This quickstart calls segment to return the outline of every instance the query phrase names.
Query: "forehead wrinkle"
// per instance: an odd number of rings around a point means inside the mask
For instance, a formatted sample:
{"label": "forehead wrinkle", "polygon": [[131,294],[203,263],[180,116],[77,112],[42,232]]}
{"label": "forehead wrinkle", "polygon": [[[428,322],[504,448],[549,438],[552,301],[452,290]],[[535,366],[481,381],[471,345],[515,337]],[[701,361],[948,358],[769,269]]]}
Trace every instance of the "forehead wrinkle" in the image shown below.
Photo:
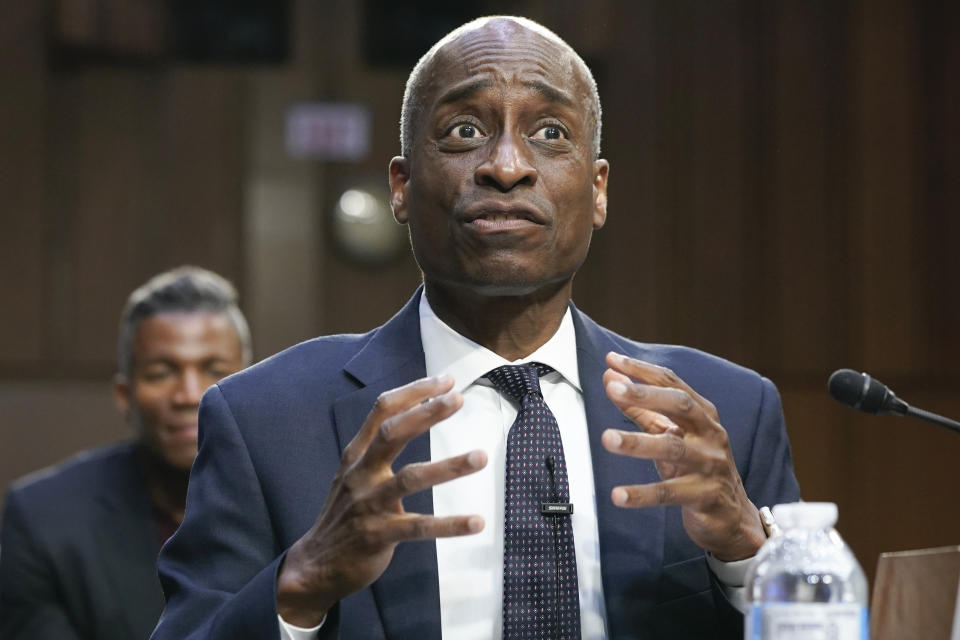
{"label": "forehead wrinkle", "polygon": [[512,69],[515,76],[538,76],[542,79],[522,80],[522,85],[533,89],[549,100],[571,105],[572,101],[569,93],[561,88],[563,79],[576,77],[575,68],[569,55],[546,40],[534,38],[529,40],[502,42],[480,39],[472,43],[461,43],[459,60],[465,69],[473,73],[489,72],[495,74],[502,74],[505,69]]}
{"label": "forehead wrinkle", "polygon": [[458,58],[466,69],[473,71],[481,67],[500,65],[515,65],[533,69],[542,74],[548,76],[553,73],[563,72],[558,64],[558,59],[562,59],[560,52],[543,50],[545,48],[512,43],[508,44],[483,42],[473,46],[465,46],[460,49]]}
{"label": "forehead wrinkle", "polygon": [[573,99],[564,91],[544,82],[536,80],[524,80],[521,85],[534,90],[549,101],[561,104],[566,106],[573,107],[574,103]]}
{"label": "forehead wrinkle", "polygon": [[[441,95],[437,101],[438,106],[469,98],[479,91],[491,88],[495,85],[495,79],[488,77],[468,81],[454,86]],[[549,101],[572,107],[576,105],[571,93],[554,85],[549,82],[535,78],[517,80],[521,86],[533,90]],[[506,77],[498,67],[493,66],[479,68],[474,71],[476,75],[487,75],[502,79],[504,83],[510,84],[512,78]],[[528,75],[522,72],[516,75]]]}
{"label": "forehead wrinkle", "polygon": [[[445,104],[470,97],[479,90],[492,88],[495,78],[507,83],[515,81],[524,87],[534,90],[547,100],[569,106],[575,106],[571,92],[556,85],[556,79],[562,80],[565,75],[563,70],[557,69],[557,61],[546,61],[538,56],[531,59],[526,50],[510,50],[492,52],[484,52],[474,56],[463,56],[454,64],[461,67],[466,74],[473,76],[489,76],[475,80],[469,80],[446,91],[438,99],[436,104]],[[518,60],[523,62],[518,66]]]}
{"label": "forehead wrinkle", "polygon": [[479,79],[456,86],[444,93],[438,100],[437,104],[442,105],[456,102],[470,98],[475,94],[485,89],[491,88],[494,84],[491,79]]}

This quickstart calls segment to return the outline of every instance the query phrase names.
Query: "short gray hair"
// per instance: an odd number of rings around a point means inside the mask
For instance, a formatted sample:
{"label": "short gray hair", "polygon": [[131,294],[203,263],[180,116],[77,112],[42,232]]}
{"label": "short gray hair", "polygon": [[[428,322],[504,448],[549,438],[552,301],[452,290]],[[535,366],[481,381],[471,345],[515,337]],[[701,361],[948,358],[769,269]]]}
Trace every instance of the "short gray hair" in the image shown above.
{"label": "short gray hair", "polygon": [[576,66],[587,81],[590,93],[587,108],[594,123],[592,143],[594,158],[600,158],[602,119],[602,111],[596,82],[590,69],[576,51],[552,31],[534,21],[523,17],[509,16],[488,16],[475,19],[453,30],[436,43],[416,63],[407,80],[401,111],[400,130],[400,140],[402,156],[409,157],[412,147],[415,121],[421,113],[424,106],[422,93],[423,75],[440,49],[465,33],[479,28],[492,21],[499,20],[509,20],[552,41],[570,53]]}
{"label": "short gray hair", "polygon": [[204,312],[221,313],[227,316],[236,331],[241,344],[243,361],[246,366],[252,359],[252,346],[249,328],[245,318],[237,304],[238,298],[236,290],[228,280],[211,271],[193,266],[182,266],[155,276],[131,293],[121,314],[118,345],[118,372],[128,378],[132,376],[133,341],[140,323],[143,319],[160,313],[191,312]]}

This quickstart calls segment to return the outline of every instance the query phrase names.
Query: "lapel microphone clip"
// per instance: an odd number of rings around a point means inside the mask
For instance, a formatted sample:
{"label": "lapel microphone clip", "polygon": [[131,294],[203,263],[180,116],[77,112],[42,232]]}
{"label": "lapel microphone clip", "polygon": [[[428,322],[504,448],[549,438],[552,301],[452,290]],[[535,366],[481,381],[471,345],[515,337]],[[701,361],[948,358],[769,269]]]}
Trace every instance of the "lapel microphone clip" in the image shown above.
{"label": "lapel microphone clip", "polygon": [[549,473],[550,481],[553,493],[554,502],[541,502],[541,514],[545,516],[568,516],[573,514],[573,504],[569,502],[561,502],[559,496],[555,479],[555,457],[551,455],[546,457],[546,463]]}

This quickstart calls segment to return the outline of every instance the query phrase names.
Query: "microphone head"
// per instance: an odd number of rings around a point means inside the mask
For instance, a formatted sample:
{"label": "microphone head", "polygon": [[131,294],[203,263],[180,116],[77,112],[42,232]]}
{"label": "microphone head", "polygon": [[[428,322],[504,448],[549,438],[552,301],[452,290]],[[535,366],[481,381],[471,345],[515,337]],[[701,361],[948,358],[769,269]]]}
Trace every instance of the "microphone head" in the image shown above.
{"label": "microphone head", "polygon": [[849,369],[841,369],[834,372],[830,377],[828,383],[828,390],[831,396],[839,402],[855,409],[874,414],[880,413],[899,412],[899,405],[903,404],[884,384],[864,373],[859,373]]}
{"label": "microphone head", "polygon": [[828,381],[828,391],[833,398],[844,405],[855,408],[860,402],[865,390],[865,381],[863,375],[851,369],[839,369],[832,374]]}

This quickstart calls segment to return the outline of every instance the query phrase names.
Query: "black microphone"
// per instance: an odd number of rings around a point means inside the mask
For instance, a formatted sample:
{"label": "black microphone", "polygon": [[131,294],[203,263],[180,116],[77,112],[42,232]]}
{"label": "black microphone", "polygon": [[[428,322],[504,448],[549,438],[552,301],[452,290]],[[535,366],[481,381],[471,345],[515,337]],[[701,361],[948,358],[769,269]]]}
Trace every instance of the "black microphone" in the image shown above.
{"label": "black microphone", "polygon": [[865,373],[859,373],[850,369],[841,369],[834,372],[830,377],[828,383],[828,389],[831,396],[838,401],[852,408],[874,414],[884,414],[893,413],[901,415],[906,415],[908,405],[897,397],[893,392],[882,383]]}
{"label": "black microphone", "polygon": [[850,369],[839,369],[831,375],[828,382],[828,391],[835,400],[854,409],[873,414],[892,414],[908,416],[922,419],[960,434],[960,423],[927,411],[913,407],[897,397],[894,392],[881,382],[864,373],[859,373]]}
{"label": "black microphone", "polygon": [[551,455],[546,457],[546,465],[548,470],[550,482],[553,494],[553,502],[545,502],[541,503],[541,514],[547,516],[573,515],[573,504],[568,502],[561,502],[555,478],[556,459]]}

